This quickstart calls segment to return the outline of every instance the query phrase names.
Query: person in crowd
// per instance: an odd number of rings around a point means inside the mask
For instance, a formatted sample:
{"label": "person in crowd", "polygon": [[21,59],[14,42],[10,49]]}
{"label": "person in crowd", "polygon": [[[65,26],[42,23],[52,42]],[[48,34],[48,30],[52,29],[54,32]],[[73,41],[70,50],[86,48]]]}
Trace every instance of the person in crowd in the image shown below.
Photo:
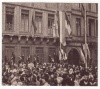
{"label": "person in crowd", "polygon": [[15,55],[13,51],[12,53],[12,58],[11,58],[13,62],[14,65],[15,62]]}
{"label": "person in crowd", "polygon": [[[19,59],[18,63],[14,63],[12,66],[11,63],[6,62],[8,63],[1,65],[3,66],[2,73],[2,83],[3,85],[18,86],[26,86],[24,85],[31,86],[97,86],[98,82],[97,84],[97,67],[91,67],[85,68],[85,66],[81,65],[77,65],[62,63],[54,63],[56,62],[50,63],[43,63],[45,62],[39,63],[40,62],[35,60],[36,58],[34,55],[34,61],[26,62],[22,61],[22,56],[20,56]],[[39,59],[41,59],[40,57]]]}

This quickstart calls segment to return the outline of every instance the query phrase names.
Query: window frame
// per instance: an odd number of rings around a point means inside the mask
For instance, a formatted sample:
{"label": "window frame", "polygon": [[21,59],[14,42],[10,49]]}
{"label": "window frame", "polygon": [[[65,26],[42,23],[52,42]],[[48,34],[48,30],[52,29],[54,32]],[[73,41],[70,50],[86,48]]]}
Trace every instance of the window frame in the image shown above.
{"label": "window frame", "polygon": [[[15,7],[11,5],[6,5],[5,8],[5,31],[14,31],[14,19]],[[10,24],[7,23],[7,18],[8,14],[10,16],[12,16],[12,21],[8,21],[12,23]],[[8,30],[9,26],[11,29]],[[9,18],[8,17],[8,19],[9,19]]]}
{"label": "window frame", "polygon": [[[24,15],[24,30],[20,30],[20,32],[23,32],[26,33],[29,32],[29,10],[24,8],[24,9],[23,8],[21,9],[21,24],[22,24],[22,17],[23,17],[23,15]],[[27,21],[28,21],[28,27],[27,27],[28,28],[27,30],[25,29],[25,18],[27,17]],[[25,14],[25,12],[24,11],[26,11],[27,14]],[[21,29],[22,29],[22,26],[21,26]],[[22,11],[23,11],[23,12]],[[24,14],[23,13],[24,13]],[[26,15],[26,16],[25,16]]]}
{"label": "window frame", "polygon": [[81,18],[77,17],[79,18],[76,18],[76,33],[77,31],[76,35],[78,36],[82,36],[81,31],[82,30],[81,27]]}
{"label": "window frame", "polygon": [[[48,13],[48,33],[49,35],[53,35],[53,27],[52,29],[54,22],[55,24],[55,14],[53,13]],[[50,27],[49,24],[49,20],[50,22]],[[50,17],[50,15],[51,15],[51,16]]]}
{"label": "window frame", "polygon": [[[35,11],[35,22],[37,22],[38,21],[38,24],[37,23],[35,23],[36,24],[36,28],[38,29],[36,31],[35,34],[42,34],[43,26],[42,27],[43,23],[42,22],[43,22],[43,12],[40,11]],[[39,21],[41,21],[41,29],[39,29]],[[39,14],[41,14],[40,16]],[[38,16],[37,13],[38,13]],[[37,26],[38,25],[38,27]],[[39,17],[39,18],[38,18]]]}

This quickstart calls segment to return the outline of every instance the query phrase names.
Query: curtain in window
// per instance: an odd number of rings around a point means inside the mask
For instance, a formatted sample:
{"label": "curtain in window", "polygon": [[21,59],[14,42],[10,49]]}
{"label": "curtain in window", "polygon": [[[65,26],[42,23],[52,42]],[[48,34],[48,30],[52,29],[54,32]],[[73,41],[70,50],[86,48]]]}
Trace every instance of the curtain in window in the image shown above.
{"label": "curtain in window", "polygon": [[21,21],[21,31],[24,31],[24,16],[22,16]]}
{"label": "curtain in window", "polygon": [[94,20],[92,20],[91,25],[91,32],[92,34],[90,35],[94,36],[95,30]]}
{"label": "curtain in window", "polygon": [[28,32],[28,17],[25,17],[25,32]]}
{"label": "curtain in window", "polygon": [[39,33],[43,32],[41,30],[42,27],[41,26],[42,21],[40,19],[38,25],[39,23]]}
{"label": "curtain in window", "polygon": [[42,30],[42,20],[40,18],[36,18],[36,25],[37,29],[36,33],[41,33],[42,32],[41,28]]}
{"label": "curtain in window", "polygon": [[15,50],[14,47],[5,47],[5,54],[9,60],[10,58],[11,60],[12,52],[16,51]]}

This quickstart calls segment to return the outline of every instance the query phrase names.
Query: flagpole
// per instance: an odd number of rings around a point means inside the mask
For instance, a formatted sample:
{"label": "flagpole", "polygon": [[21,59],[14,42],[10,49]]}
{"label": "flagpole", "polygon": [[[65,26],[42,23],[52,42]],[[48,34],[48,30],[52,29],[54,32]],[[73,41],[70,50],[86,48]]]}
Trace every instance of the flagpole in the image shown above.
{"label": "flagpole", "polygon": [[[86,25],[86,21],[87,23],[86,18],[86,3],[85,6],[85,47],[87,43],[87,31],[86,28],[87,30]],[[85,58],[86,62],[85,60],[86,64],[86,69],[87,67],[87,58]],[[86,50],[86,49],[85,48],[85,50]]]}
{"label": "flagpole", "polygon": [[87,35],[86,28],[86,3],[85,5],[85,43],[87,43],[87,36],[86,33]]}
{"label": "flagpole", "polygon": [[[61,54],[61,31],[60,26],[59,26],[59,30],[58,28],[59,32],[59,43],[60,41],[59,50],[60,54],[59,55],[59,60],[61,64],[61,56],[60,58]],[[59,15],[58,18],[59,18],[59,23],[58,25],[60,25],[60,21],[60,20],[59,16],[60,18],[59,7],[59,3],[57,3],[57,11]]]}

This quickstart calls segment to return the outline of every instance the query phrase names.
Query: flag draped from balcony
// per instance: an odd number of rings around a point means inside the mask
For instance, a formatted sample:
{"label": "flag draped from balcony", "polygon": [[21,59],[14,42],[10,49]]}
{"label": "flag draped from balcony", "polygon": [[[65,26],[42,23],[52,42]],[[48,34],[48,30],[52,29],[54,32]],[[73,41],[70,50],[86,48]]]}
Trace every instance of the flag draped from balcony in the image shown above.
{"label": "flag draped from balcony", "polygon": [[68,20],[68,16],[65,11],[65,28],[67,31],[69,35],[70,35],[72,31],[69,19]]}
{"label": "flag draped from balcony", "polygon": [[60,31],[59,33],[60,29],[59,31],[60,28],[59,17],[59,11],[56,11],[56,15],[55,22],[57,34],[57,37],[60,37],[60,33],[59,35]]}
{"label": "flag draped from balcony", "polygon": [[85,9],[83,4],[81,2],[81,8],[82,16],[85,17]]}
{"label": "flag draped from balcony", "polygon": [[88,60],[90,60],[90,52],[87,41],[87,34],[86,21],[86,4],[81,3],[81,8],[82,14],[84,21],[85,26],[84,24],[84,26],[85,30],[84,28],[85,32],[85,37],[84,35],[85,41],[83,45],[83,49],[85,58],[85,64],[87,69]]}
{"label": "flag draped from balcony", "polygon": [[59,12],[59,28],[60,42],[60,47],[59,54],[60,52],[59,56],[60,54],[59,59],[60,60],[67,60],[66,51],[66,42],[64,29],[63,24],[63,20],[64,12],[60,11]]}
{"label": "flag draped from balcony", "polygon": [[[34,29],[34,33],[36,33],[37,29],[34,19],[33,15],[32,14],[32,25]],[[31,28],[31,30],[32,30],[32,29]]]}
{"label": "flag draped from balcony", "polygon": [[90,59],[90,51],[87,43],[83,44],[83,49],[85,57],[85,59]]}
{"label": "flag draped from balcony", "polygon": [[59,11],[56,11],[55,14],[55,25],[54,23],[52,27],[53,33],[53,37],[59,37],[59,32],[60,34],[59,29]]}

